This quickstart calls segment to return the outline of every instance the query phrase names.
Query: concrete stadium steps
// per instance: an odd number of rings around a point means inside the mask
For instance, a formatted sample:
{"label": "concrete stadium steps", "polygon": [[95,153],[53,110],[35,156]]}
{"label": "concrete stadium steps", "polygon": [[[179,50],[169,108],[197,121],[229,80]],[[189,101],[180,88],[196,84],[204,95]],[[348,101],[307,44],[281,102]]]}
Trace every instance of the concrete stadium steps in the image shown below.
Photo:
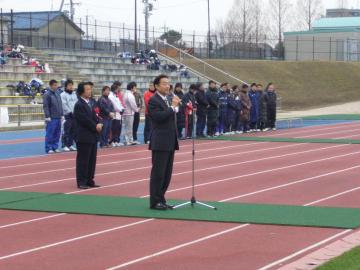
{"label": "concrete stadium steps", "polygon": [[[29,81],[33,78],[38,78],[44,81],[53,79],[60,78],[60,80],[64,78],[67,78],[68,74],[64,73],[33,73],[17,72],[19,73],[13,72],[2,72],[0,69],[0,76],[1,80],[6,80],[8,79],[20,81],[20,80],[28,82]],[[80,80],[81,78],[73,76],[71,77],[75,80]]]}
{"label": "concrete stadium steps", "polygon": [[146,65],[135,65],[131,63],[111,63],[91,62],[83,62],[79,63],[78,61],[63,61],[63,63],[77,69],[81,68],[86,69],[93,69],[91,68],[98,69],[107,69],[126,70],[143,71],[147,71],[147,69]]}
{"label": "concrete stadium steps", "polygon": [[5,72],[22,73],[35,73],[35,67],[31,66],[19,65],[13,65],[5,64],[0,67],[0,72]]}

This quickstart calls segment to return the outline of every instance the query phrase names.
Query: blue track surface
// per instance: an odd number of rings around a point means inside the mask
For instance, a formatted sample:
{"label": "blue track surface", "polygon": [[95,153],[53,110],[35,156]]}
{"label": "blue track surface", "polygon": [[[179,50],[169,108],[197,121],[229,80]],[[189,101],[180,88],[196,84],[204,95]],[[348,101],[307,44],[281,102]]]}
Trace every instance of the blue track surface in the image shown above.
{"label": "blue track surface", "polygon": [[[0,160],[5,159],[21,157],[27,157],[41,155],[45,154],[44,146],[44,142],[30,142],[28,143],[24,143],[10,144],[0,145],[0,154]],[[43,137],[45,136],[44,130],[31,130],[29,131],[20,131],[4,132],[0,132],[0,144],[1,144],[1,141],[5,141],[23,139],[27,139]],[[352,122],[353,121],[333,120],[304,120],[302,126],[311,126],[328,125],[335,124]],[[143,130],[144,126],[141,122],[139,129],[139,133],[138,140],[143,143]],[[279,129],[288,128],[285,122],[279,121],[277,124]],[[300,127],[294,122],[293,128]],[[122,141],[124,140],[122,137]]]}

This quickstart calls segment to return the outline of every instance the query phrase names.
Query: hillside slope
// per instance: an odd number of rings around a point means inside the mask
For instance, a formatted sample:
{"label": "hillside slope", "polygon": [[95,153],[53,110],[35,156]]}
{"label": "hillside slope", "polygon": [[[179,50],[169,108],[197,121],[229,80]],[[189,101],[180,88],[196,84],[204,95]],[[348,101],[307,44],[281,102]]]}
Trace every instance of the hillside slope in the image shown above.
{"label": "hillside slope", "polygon": [[[282,109],[287,110],[299,110],[326,106],[340,104],[353,101],[360,101],[360,63],[330,62],[295,62],[273,61],[210,60],[209,60],[207,62],[249,83],[254,82],[259,82],[265,85],[269,82],[274,82],[282,99]],[[222,74],[206,67],[205,74],[221,82],[227,81],[233,84],[239,82],[229,79]],[[186,60],[185,64],[201,72],[205,71],[202,65],[191,60]]]}

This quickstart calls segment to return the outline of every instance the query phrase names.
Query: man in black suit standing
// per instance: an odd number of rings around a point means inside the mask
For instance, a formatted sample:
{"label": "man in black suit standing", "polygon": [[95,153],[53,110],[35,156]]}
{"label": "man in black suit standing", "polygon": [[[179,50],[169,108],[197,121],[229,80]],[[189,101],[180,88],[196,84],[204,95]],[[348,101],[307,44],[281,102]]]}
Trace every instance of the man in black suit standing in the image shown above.
{"label": "man in black suit standing", "polygon": [[152,129],[150,135],[150,143],[149,148],[152,152],[152,167],[150,181],[150,208],[156,210],[164,210],[171,209],[174,207],[166,203],[165,194],[169,186],[171,180],[175,150],[179,150],[177,131],[175,119],[181,100],[175,95],[170,99],[168,98],[170,87],[169,78],[165,75],[160,75],[154,79],[154,85],[157,91],[157,93],[149,100],[149,116],[151,120]]}
{"label": "man in black suit standing", "polygon": [[77,91],[78,100],[74,108],[75,130],[75,138],[77,146],[76,171],[77,185],[79,189],[95,188],[100,186],[95,184],[94,180],[97,154],[97,143],[99,138],[99,134],[101,131],[103,126],[100,122],[100,118],[96,114],[93,103],[91,100],[93,83],[89,82],[79,83]]}

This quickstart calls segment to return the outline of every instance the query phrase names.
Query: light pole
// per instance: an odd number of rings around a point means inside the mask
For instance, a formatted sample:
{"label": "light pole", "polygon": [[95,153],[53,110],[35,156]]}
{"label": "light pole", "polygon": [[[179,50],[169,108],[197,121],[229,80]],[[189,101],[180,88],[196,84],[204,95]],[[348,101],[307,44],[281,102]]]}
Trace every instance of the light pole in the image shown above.
{"label": "light pole", "polygon": [[211,56],[210,47],[211,39],[210,34],[211,36],[210,20],[210,0],[207,0],[208,4],[208,58],[212,57]]}
{"label": "light pole", "polygon": [[137,32],[137,0],[135,0],[135,23],[134,27],[135,31],[134,34],[134,52],[135,54],[138,50]]}

